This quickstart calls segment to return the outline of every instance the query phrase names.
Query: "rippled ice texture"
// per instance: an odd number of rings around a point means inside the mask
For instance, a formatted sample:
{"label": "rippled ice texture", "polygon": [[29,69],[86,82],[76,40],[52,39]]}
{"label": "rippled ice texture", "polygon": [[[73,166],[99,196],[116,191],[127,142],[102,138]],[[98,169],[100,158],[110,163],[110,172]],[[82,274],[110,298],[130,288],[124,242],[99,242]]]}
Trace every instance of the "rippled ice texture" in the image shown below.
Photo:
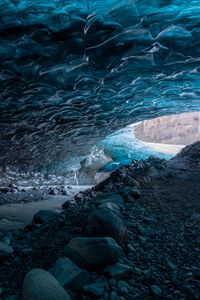
{"label": "rippled ice texture", "polygon": [[0,0],[0,157],[1,175],[5,177],[5,172],[18,170],[22,172],[43,171],[65,160],[71,163],[79,157],[89,152],[90,148],[109,134],[131,123],[148,118],[171,113],[200,109],[200,7],[199,0],[122,0],[86,0],[80,1],[56,0]]}

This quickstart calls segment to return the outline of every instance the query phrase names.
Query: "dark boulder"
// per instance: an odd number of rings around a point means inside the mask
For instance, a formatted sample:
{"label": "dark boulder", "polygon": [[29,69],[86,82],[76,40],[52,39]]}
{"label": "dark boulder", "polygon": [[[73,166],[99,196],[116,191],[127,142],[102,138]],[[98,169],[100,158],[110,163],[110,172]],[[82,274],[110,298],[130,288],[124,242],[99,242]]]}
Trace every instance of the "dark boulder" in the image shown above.
{"label": "dark boulder", "polygon": [[97,208],[100,209],[108,209],[112,211],[114,213],[118,215],[120,214],[120,207],[116,204],[111,201],[107,200],[101,202],[100,203]]}
{"label": "dark boulder", "polygon": [[54,265],[49,269],[49,273],[51,273],[63,287],[69,289],[74,292],[78,291],[80,289],[87,283],[89,279],[89,275],[87,271],[81,269],[76,265],[69,259],[67,257],[63,257],[58,259]]}
{"label": "dark boulder", "polygon": [[51,220],[56,217],[60,215],[59,214],[53,211],[47,210],[42,210],[40,211],[34,215],[33,220],[34,223],[40,224],[48,222],[50,220]]}
{"label": "dark boulder", "polygon": [[13,248],[9,245],[3,242],[0,242],[0,262],[7,258],[9,256],[14,252]]}
{"label": "dark boulder", "polygon": [[29,271],[24,280],[23,286],[22,289],[22,300],[56,300],[70,300],[71,298],[67,293],[65,290],[51,274],[41,269],[31,269],[33,270]]}
{"label": "dark boulder", "polygon": [[99,237],[105,237],[103,236],[111,237],[120,245],[125,245],[128,236],[127,231],[127,229],[122,220],[119,216],[109,209],[103,208],[98,208],[88,217],[86,231],[88,236]]}
{"label": "dark boulder", "polygon": [[104,269],[104,273],[114,279],[119,280],[126,279],[132,276],[133,274],[133,268],[132,268],[129,266],[120,263],[117,263],[107,266],[105,270]]}
{"label": "dark boulder", "polygon": [[84,294],[85,294],[92,297],[99,298],[103,296],[104,294],[104,288],[103,284],[97,282],[97,283],[92,284],[88,285],[85,285],[83,289]]}
{"label": "dark boulder", "polygon": [[112,263],[116,261],[124,255],[123,251],[121,247],[111,238],[107,237],[99,238],[84,238],[80,237],[71,239],[67,246],[65,247],[64,251],[64,255],[71,259],[75,263],[81,268],[87,269],[94,270],[105,267],[107,265]]}

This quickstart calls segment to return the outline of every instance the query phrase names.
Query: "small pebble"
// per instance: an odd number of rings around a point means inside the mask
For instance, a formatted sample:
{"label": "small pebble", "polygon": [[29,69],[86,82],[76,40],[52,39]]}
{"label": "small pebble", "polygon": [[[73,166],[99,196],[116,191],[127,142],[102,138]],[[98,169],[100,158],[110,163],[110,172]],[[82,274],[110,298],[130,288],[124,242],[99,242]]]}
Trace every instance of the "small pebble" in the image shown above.
{"label": "small pebble", "polygon": [[151,290],[154,295],[158,297],[160,297],[162,295],[162,291],[160,287],[156,285],[151,285]]}
{"label": "small pebble", "polygon": [[115,291],[111,291],[110,298],[110,300],[117,300],[118,296],[118,295]]}
{"label": "small pebble", "polygon": [[128,294],[128,289],[126,287],[122,287],[118,289],[119,294],[124,295]]}
{"label": "small pebble", "polygon": [[101,285],[96,283],[96,284],[85,285],[83,288],[84,293],[88,295],[93,295],[91,296],[99,297],[103,296],[104,292],[104,287]]}

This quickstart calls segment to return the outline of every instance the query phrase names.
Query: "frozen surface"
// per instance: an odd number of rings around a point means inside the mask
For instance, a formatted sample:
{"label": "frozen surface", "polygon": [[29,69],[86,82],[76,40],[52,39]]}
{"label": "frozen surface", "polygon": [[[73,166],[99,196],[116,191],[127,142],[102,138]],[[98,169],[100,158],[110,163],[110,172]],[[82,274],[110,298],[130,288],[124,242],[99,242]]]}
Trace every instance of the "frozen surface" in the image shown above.
{"label": "frozen surface", "polygon": [[44,0],[31,1],[15,0],[0,0],[0,139],[1,143],[0,158],[0,177],[11,179],[16,176],[29,178],[41,174],[48,177],[50,172],[56,176],[73,176],[81,159],[90,152],[92,147],[117,130],[138,121],[172,113],[200,110],[200,43],[200,5],[198,0],[151,0],[96,1]]}

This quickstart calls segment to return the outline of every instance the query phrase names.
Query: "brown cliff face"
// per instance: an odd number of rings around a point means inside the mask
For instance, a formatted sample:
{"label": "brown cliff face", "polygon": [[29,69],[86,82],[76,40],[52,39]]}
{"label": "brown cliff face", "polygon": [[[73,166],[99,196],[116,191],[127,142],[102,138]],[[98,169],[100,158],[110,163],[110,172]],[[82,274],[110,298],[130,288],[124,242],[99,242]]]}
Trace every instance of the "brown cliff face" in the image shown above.
{"label": "brown cliff face", "polygon": [[191,144],[195,142],[200,140],[200,112],[192,112],[188,113],[185,113],[154,118],[156,119],[146,120],[140,123],[135,126],[135,137],[139,140],[146,142],[167,144],[186,145]]}

